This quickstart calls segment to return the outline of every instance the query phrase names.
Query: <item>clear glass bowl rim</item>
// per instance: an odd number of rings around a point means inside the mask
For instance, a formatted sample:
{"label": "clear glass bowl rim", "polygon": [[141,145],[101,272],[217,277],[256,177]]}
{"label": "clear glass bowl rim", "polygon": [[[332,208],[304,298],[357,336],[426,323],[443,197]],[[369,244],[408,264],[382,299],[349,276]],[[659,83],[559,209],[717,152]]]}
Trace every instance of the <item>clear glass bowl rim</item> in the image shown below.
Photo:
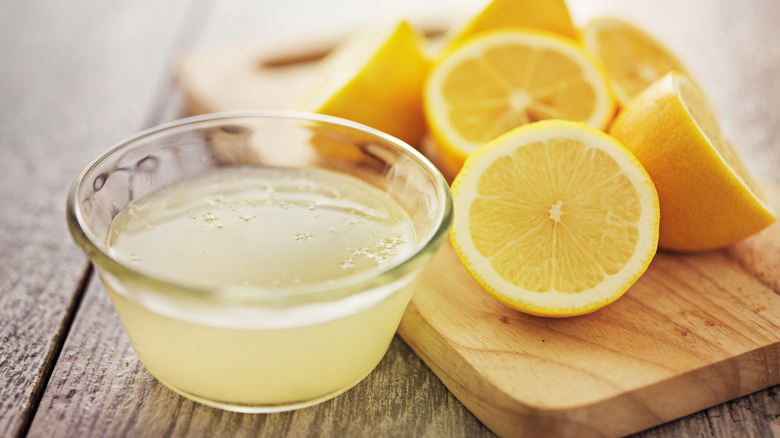
{"label": "clear glass bowl rim", "polygon": [[362,124],[333,116],[295,111],[281,110],[253,110],[222,112],[186,117],[160,124],[138,132],[105,151],[83,168],[72,184],[67,197],[66,214],[70,232],[77,244],[93,264],[120,277],[129,277],[155,288],[172,289],[191,297],[220,301],[276,301],[280,296],[278,289],[256,287],[219,289],[198,288],[173,282],[145,274],[113,259],[104,249],[104,245],[97,242],[86,232],[87,228],[78,205],[78,191],[85,177],[96,167],[111,156],[122,151],[126,147],[150,137],[170,131],[200,124],[241,119],[283,119],[337,126],[359,131],[399,150],[419,165],[431,179],[435,186],[438,200],[436,225],[428,235],[420,237],[414,250],[406,257],[380,271],[371,271],[364,276],[358,275],[346,277],[344,282],[328,283],[324,282],[284,288],[284,296],[302,298],[316,294],[316,300],[341,297],[369,289],[371,284],[381,284],[403,276],[414,269],[437,249],[448,234],[453,218],[453,203],[449,185],[439,170],[415,148],[392,136]]}

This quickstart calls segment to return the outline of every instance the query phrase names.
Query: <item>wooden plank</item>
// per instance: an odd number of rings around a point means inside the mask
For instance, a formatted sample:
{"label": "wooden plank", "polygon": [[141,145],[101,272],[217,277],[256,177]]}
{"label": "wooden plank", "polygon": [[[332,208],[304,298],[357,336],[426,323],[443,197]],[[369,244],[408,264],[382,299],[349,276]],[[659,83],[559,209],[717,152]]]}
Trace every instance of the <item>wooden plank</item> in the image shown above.
{"label": "wooden plank", "polygon": [[65,222],[64,205],[68,187],[80,169],[99,152],[141,127],[155,92],[159,75],[154,73],[165,68],[171,39],[176,36],[171,25],[179,15],[183,2],[138,1],[119,4],[88,0],[72,2],[30,1],[0,2],[0,49],[3,59],[0,69],[0,170],[3,182],[0,198],[0,341],[0,436],[22,435],[28,427],[81,297],[81,284],[88,265],[70,238]]}

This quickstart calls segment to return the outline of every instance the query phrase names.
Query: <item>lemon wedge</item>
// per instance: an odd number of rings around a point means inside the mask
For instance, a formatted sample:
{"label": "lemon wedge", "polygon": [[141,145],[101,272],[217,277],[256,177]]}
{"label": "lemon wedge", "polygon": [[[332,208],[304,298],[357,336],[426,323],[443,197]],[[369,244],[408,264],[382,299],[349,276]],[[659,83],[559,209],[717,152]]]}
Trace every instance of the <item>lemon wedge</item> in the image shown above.
{"label": "lemon wedge", "polygon": [[638,158],[650,175],[658,191],[661,207],[659,246],[665,249],[687,252],[710,250],[730,245],[759,231],[775,221],[776,217],[764,199],[762,190],[738,155],[736,150],[722,133],[712,107],[701,90],[686,76],[677,72],[670,72],[652,84],[620,111],[609,132],[620,141]]}
{"label": "lemon wedge", "polygon": [[364,124],[394,136],[414,146],[418,146],[426,129],[422,106],[422,88],[429,69],[429,60],[426,54],[421,34],[405,20],[401,19],[371,26],[353,34],[339,45],[318,64],[310,81],[305,84],[290,105],[296,109],[340,117]]}
{"label": "lemon wedge", "polygon": [[506,28],[527,28],[548,31],[572,38],[576,37],[577,33],[574,26],[567,6],[564,0],[492,0],[479,11],[459,26],[455,26],[445,37],[442,50],[446,52],[460,45],[470,38],[485,31]]}
{"label": "lemon wedge", "polygon": [[609,77],[612,88],[619,105],[624,106],[643,89],[670,71],[686,72],[686,68],[680,60],[659,41],[638,27],[625,21],[609,17],[600,17],[589,22],[582,31],[581,37],[585,48],[595,56],[603,65]]}

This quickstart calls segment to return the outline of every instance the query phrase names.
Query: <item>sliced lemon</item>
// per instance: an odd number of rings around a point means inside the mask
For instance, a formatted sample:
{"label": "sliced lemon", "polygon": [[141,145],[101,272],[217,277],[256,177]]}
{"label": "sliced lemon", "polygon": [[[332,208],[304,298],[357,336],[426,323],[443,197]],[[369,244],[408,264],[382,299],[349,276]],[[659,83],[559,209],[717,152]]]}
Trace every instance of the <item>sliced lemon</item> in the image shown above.
{"label": "sliced lemon", "polygon": [[483,33],[449,53],[433,66],[424,88],[424,100],[426,117],[437,148],[443,172],[449,177],[457,173],[465,158],[485,143],[518,126],[545,119],[563,119],[583,122],[602,130],[613,116],[614,104],[605,76],[595,60],[571,40],[546,32],[526,30],[500,30]]}
{"label": "sliced lemon", "polygon": [[729,245],[761,230],[777,219],[763,198],[760,188],[732,146],[723,135],[711,106],[702,92],[687,76],[672,71],[652,84],[619,113],[610,129],[610,133],[632,151],[649,173],[658,191],[661,207],[659,247],[666,249],[689,252],[715,249]]}
{"label": "sliced lemon", "polygon": [[618,102],[622,107],[648,85],[672,70],[683,72],[687,71],[682,62],[657,40],[636,26],[620,19],[608,17],[601,17],[593,20],[586,25],[581,36],[584,45],[603,65],[610,79],[612,88]]}
{"label": "sliced lemon", "polygon": [[564,0],[492,0],[476,14],[461,25],[456,27],[445,37],[442,50],[445,52],[454,48],[475,35],[485,31],[503,28],[529,28],[549,31],[571,38],[575,38],[577,34],[567,6]]}
{"label": "sliced lemon", "polygon": [[374,128],[394,136],[414,146],[418,146],[426,129],[422,105],[422,89],[430,64],[425,51],[421,34],[405,20],[394,20],[382,25],[374,25],[352,35],[324,58],[317,67],[310,81],[304,85],[291,104],[292,108],[345,118]]}
{"label": "sliced lemon", "polygon": [[659,208],[657,194],[648,175],[633,155],[607,134],[581,123],[554,120],[534,123],[516,129],[492,141],[469,157],[452,185],[455,210],[451,239],[456,252],[468,271],[487,292],[509,307],[534,315],[564,317],[592,312],[618,299],[645,271],[657,250]]}

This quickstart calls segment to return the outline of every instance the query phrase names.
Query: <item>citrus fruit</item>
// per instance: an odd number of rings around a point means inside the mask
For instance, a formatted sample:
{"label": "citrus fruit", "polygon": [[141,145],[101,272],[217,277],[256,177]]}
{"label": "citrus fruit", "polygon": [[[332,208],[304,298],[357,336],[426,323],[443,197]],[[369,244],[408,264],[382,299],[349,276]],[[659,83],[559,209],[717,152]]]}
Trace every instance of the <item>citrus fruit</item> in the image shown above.
{"label": "citrus fruit", "polygon": [[468,271],[487,292],[509,307],[534,315],[557,317],[573,316],[592,312],[618,299],[646,270],[657,249],[659,210],[657,195],[651,180],[635,157],[615,140],[603,132],[579,122],[551,120],[533,123],[515,129],[490,142],[469,157],[453,182],[454,222],[451,237],[454,249]]}
{"label": "citrus fruit", "polygon": [[600,129],[604,128],[613,115],[614,105],[605,76],[595,60],[571,40],[548,32],[515,29],[486,32],[470,40],[443,57],[432,67],[424,88],[425,115],[437,149],[443,173],[450,178],[457,172],[465,158],[485,143],[518,126],[545,119],[563,119],[583,122]]}
{"label": "citrus fruit", "polygon": [[394,136],[414,146],[418,145],[426,128],[422,106],[422,87],[429,68],[429,63],[420,33],[405,20],[397,20],[369,27],[353,34],[326,56],[317,66],[310,82],[304,85],[291,105],[297,109],[340,117],[364,124]]}
{"label": "citrus fruit", "polygon": [[576,32],[566,4],[564,0],[492,0],[481,10],[461,25],[456,27],[446,36],[443,43],[445,52],[461,44],[471,37],[484,31],[502,28],[531,28],[544,30],[557,33],[575,39]]}
{"label": "citrus fruit", "polygon": [[764,228],[776,219],[762,196],[760,188],[738,156],[735,150],[722,134],[712,108],[701,91],[692,81],[683,74],[671,72],[652,84],[619,113],[610,129],[610,133],[634,153],[650,175],[658,191],[661,208],[659,247],[667,249],[687,252],[715,249],[732,244]]}
{"label": "citrus fruit", "polygon": [[603,65],[610,79],[611,86],[619,105],[624,106],[635,96],[648,85],[672,70],[686,72],[685,66],[664,45],[644,31],[634,25],[616,18],[602,17],[590,21],[583,30],[581,37],[584,45]]}

